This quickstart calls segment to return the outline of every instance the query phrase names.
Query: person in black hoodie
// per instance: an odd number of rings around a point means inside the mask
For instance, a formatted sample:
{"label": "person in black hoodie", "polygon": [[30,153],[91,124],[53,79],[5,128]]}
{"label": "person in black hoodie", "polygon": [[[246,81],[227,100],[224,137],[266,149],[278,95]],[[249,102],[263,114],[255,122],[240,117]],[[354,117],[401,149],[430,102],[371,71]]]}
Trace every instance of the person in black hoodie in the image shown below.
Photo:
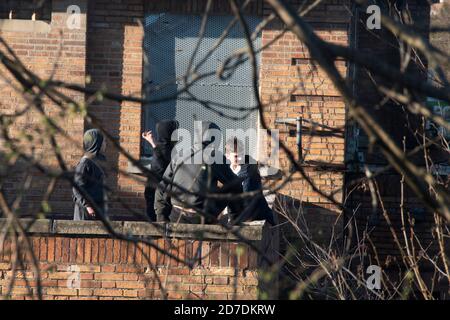
{"label": "person in black hoodie", "polygon": [[[106,214],[106,193],[104,189],[104,182],[105,174],[98,161],[105,161],[104,153],[106,146],[106,142],[101,132],[97,129],[90,129],[85,132],[83,139],[83,146],[85,153],[76,167],[74,176],[73,199],[75,204],[74,211],[74,220],[89,220],[96,219],[101,214]],[[90,199],[86,199],[85,194]],[[96,210],[96,206],[100,211]]]}
{"label": "person in black hoodie", "polygon": [[[171,153],[176,141],[172,141],[172,135],[175,130],[178,129],[179,123],[175,120],[161,120],[156,125],[156,130],[157,138],[155,143],[152,131],[147,131],[142,134],[143,139],[149,142],[153,149],[153,153],[150,165],[151,165],[151,170],[154,174],[153,179],[154,182],[159,183],[162,179],[165,170],[171,159]],[[156,221],[156,216],[154,208],[155,190],[150,184],[150,176],[144,194],[146,202],[146,211],[147,215],[151,221]]]}
{"label": "person in black hoodie", "polygon": [[[214,223],[221,212],[228,206],[232,216],[237,215],[242,209],[239,198],[231,197],[223,199],[214,199],[205,197],[205,193],[222,193],[228,195],[238,194],[242,193],[241,181],[230,169],[223,154],[208,148],[214,149],[213,143],[218,143],[219,136],[212,136],[214,130],[221,131],[216,124],[206,121],[202,121],[197,133],[199,139],[195,140],[188,156],[176,153],[170,162],[164,174],[164,178],[157,188],[155,198],[155,209],[158,222],[200,223],[203,218],[206,223]],[[202,154],[200,161],[195,158]],[[215,158],[222,161],[210,161]],[[186,193],[181,187],[190,191]],[[208,157],[214,154],[214,158]]]}

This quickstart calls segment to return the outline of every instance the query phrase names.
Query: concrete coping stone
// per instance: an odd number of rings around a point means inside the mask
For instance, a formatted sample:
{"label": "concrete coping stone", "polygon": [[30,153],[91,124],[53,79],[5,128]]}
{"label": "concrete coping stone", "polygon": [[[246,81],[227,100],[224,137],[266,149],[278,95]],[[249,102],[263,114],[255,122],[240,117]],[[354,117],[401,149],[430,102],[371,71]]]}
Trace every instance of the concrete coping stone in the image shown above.
{"label": "concrete coping stone", "polygon": [[[171,223],[151,223],[143,221],[112,221],[111,225],[117,233],[123,234],[128,236],[147,237],[190,238],[188,239],[215,240],[232,240],[239,241],[241,238],[249,241],[259,241],[263,239],[263,230],[265,226],[265,221],[257,221],[246,223],[228,228],[218,225],[183,224]],[[46,235],[87,237],[90,236],[114,238],[101,221],[82,221],[43,219],[22,218],[20,221],[28,234],[33,235],[39,234]],[[6,224],[6,218],[0,218],[0,229]]]}
{"label": "concrete coping stone", "polygon": [[11,32],[16,32],[49,33],[51,30],[51,24],[44,21],[25,20],[19,19],[0,19],[0,31]]}

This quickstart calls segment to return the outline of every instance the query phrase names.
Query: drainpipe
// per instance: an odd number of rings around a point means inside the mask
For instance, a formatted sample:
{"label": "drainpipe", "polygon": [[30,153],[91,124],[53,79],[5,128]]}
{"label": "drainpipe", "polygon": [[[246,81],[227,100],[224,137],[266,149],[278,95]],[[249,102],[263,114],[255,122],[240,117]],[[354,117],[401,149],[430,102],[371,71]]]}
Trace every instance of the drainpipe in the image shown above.
{"label": "drainpipe", "polygon": [[302,150],[302,121],[303,121],[302,117],[297,117],[296,120],[296,136],[297,152],[297,156],[298,162],[300,165],[303,161]]}

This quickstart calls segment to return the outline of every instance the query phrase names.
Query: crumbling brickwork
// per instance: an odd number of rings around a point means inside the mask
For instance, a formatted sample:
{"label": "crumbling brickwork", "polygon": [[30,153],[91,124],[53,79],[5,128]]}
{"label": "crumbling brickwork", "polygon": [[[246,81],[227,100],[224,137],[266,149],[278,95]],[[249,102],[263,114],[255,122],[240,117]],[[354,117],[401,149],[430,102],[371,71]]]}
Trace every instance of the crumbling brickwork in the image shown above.
{"label": "crumbling brickwork", "polygon": [[[177,229],[174,233],[166,233],[167,237],[155,235],[163,232],[151,228],[149,234],[145,230],[145,223],[135,223],[127,229],[130,233],[148,234],[145,238],[156,246],[168,252],[181,261],[172,258],[147,244],[137,244],[112,238],[100,227],[101,223],[39,220],[32,230],[34,235],[30,238],[33,252],[39,264],[43,299],[49,300],[86,299],[253,299],[271,296],[261,295],[265,290],[259,275],[265,262],[254,248],[262,249],[270,258],[270,252],[275,250],[276,239],[273,232],[257,227],[244,227],[240,232],[249,238],[251,245],[239,240],[231,235],[214,227],[213,239],[206,236],[203,240],[186,236],[187,232],[201,232],[200,228]],[[32,266],[29,254],[22,252],[28,262],[24,268],[19,267],[15,275],[15,285],[10,298],[17,299],[30,299],[29,288],[36,298],[38,276]],[[9,282],[13,276],[12,265],[15,251],[9,239],[0,250],[0,295],[6,295]],[[269,282],[272,289],[277,287],[276,277]],[[270,247],[263,247],[265,242]]]}

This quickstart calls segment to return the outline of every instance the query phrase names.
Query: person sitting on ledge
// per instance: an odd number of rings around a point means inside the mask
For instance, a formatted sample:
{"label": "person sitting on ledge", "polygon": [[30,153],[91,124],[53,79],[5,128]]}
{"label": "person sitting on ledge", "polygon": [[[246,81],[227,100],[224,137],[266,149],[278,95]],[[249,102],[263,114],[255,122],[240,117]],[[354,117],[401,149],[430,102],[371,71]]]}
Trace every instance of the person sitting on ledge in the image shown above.
{"label": "person sitting on ledge", "polygon": [[273,212],[270,208],[262,192],[262,184],[257,162],[250,155],[245,154],[244,145],[236,136],[228,140],[225,147],[225,154],[227,159],[230,163],[230,168],[238,177],[242,179],[243,192],[250,192],[259,191],[257,195],[252,197],[247,197],[244,201],[245,205],[244,206],[245,210],[237,217],[239,221],[232,221],[233,224],[242,221],[265,220],[274,226],[274,217]]}
{"label": "person sitting on ledge", "polygon": [[[196,140],[190,150],[188,155],[175,154],[165,172],[163,180],[156,191],[155,200],[155,210],[158,222],[201,223],[213,223],[217,221],[217,216],[228,206],[232,214],[236,214],[241,211],[240,199],[233,195],[242,193],[241,182],[227,164],[224,155],[213,146],[219,144],[220,134],[213,135],[221,131],[216,124],[204,121],[196,131]],[[223,193],[225,198],[219,199],[207,198],[206,193]],[[218,187],[220,182],[222,186]]]}
{"label": "person sitting on ledge", "polygon": [[[100,214],[106,214],[106,195],[104,183],[105,174],[99,162],[106,159],[103,154],[106,148],[106,142],[100,130],[96,129],[90,129],[85,132],[83,139],[83,147],[85,152],[75,169],[74,180],[75,185],[72,189],[73,193],[73,200],[75,204],[74,211],[74,220],[92,220],[98,218]],[[89,197],[89,201],[85,198],[84,194]],[[100,212],[95,209],[96,206]],[[91,204],[95,202],[95,206]]]}
{"label": "person sitting on ledge", "polygon": [[[149,131],[142,133],[142,137],[153,147],[153,153],[151,161],[151,170],[154,174],[157,184],[161,181],[164,173],[171,159],[171,153],[176,141],[172,141],[172,135],[175,130],[178,129],[179,123],[175,120],[161,120],[156,125],[156,133],[157,135],[156,142],[151,131]],[[150,178],[149,176],[147,185],[144,194],[146,202],[146,211],[148,218],[152,221],[156,221],[156,216],[154,208],[155,194],[155,188],[150,185]]]}

